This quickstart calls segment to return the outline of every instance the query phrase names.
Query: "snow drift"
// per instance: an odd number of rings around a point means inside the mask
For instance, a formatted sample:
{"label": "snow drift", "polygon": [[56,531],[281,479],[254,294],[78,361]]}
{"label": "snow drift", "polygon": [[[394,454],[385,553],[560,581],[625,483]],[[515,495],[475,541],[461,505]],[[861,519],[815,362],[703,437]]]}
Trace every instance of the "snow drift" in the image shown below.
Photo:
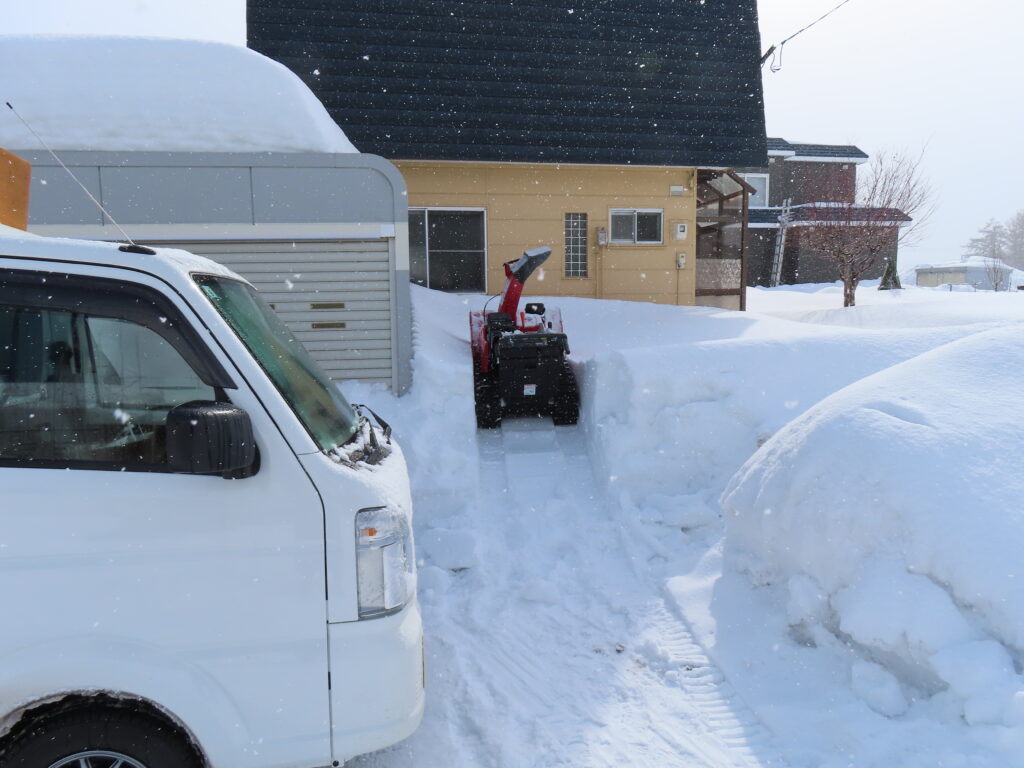
{"label": "snow drift", "polygon": [[[308,151],[342,153],[357,151],[314,95],[287,67],[244,47],[201,41],[118,37],[0,36],[0,100],[10,102],[49,146],[58,150],[256,152],[270,151],[291,152]],[[9,109],[0,109],[0,146],[14,150],[41,150],[41,145]]]}
{"label": "snow drift", "polygon": [[852,688],[875,710],[890,717],[907,711],[911,701],[930,698],[934,707],[952,708],[992,746],[1024,742],[1024,681],[1015,671],[1024,655],[1024,580],[1019,563],[1024,546],[1024,475],[1017,464],[1024,453],[1024,392],[1024,344],[1018,327],[983,332],[948,344],[862,380],[834,394],[782,429],[745,464],[723,495],[727,547],[733,562],[762,584],[783,582],[788,592],[788,623],[803,637],[822,627],[858,647],[865,660],[853,667]]}
{"label": "snow drift", "polygon": [[[579,428],[557,428],[524,419],[494,433],[474,429],[467,315],[487,298],[443,294],[414,287],[414,387],[401,399],[373,386],[345,384],[346,393],[382,412],[407,452],[412,478],[429,675],[427,712],[421,731],[400,746],[353,762],[366,768],[442,764],[461,766],[789,766],[796,768],[1008,768],[1019,754],[1017,675],[1021,601],[1006,563],[1020,544],[1012,499],[1021,489],[997,478],[1018,474],[1015,382],[1020,376],[1024,296],[862,288],[857,311],[839,310],[834,285],[751,292],[752,313],[559,297],[585,401]],[[864,411],[865,422],[848,452],[846,437],[803,443],[799,426],[825,413],[850,411],[833,399],[861,392],[866,405],[893,400],[900,409]],[[748,459],[733,499],[749,494],[751,508],[723,522],[720,495]],[[764,520],[763,499],[790,494]],[[845,471],[850,478],[840,491],[828,482]],[[885,534],[872,532],[872,515],[883,517]],[[864,558],[844,560],[857,547]]]}

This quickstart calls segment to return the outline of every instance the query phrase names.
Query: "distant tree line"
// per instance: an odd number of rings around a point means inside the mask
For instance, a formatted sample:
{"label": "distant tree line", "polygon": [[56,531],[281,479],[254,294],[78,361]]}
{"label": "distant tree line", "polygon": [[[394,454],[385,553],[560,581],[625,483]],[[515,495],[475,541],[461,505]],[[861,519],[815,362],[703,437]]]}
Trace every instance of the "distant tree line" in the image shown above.
{"label": "distant tree line", "polygon": [[989,260],[998,260],[1018,269],[1024,269],[1024,210],[1018,212],[1005,223],[992,219],[979,229],[978,235],[970,239],[963,249],[962,255],[964,259],[972,257],[979,257]]}

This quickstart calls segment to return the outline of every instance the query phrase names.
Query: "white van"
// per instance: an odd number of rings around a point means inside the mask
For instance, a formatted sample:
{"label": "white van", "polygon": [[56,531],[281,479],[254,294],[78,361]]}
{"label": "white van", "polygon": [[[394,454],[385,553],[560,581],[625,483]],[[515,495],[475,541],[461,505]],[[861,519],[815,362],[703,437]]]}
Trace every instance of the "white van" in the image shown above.
{"label": "white van", "polygon": [[389,436],[356,413],[247,282],[211,261],[184,252],[24,236],[0,236],[0,764],[6,768],[309,768],[333,765],[407,737],[419,723],[424,705],[422,627],[416,599],[410,494],[404,458]]}

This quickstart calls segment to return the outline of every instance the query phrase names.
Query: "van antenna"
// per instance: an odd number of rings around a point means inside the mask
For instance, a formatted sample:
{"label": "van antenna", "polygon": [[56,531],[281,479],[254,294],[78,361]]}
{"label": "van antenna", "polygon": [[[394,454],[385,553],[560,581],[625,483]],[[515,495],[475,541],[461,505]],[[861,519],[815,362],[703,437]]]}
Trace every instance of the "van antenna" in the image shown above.
{"label": "van antenna", "polygon": [[48,152],[78,185],[88,197],[114,225],[129,245],[120,247],[121,251],[141,254],[152,255],[156,252],[147,247],[138,245],[116,221],[113,217],[69,168],[65,164],[54,151],[20,114],[8,100],[5,104]]}

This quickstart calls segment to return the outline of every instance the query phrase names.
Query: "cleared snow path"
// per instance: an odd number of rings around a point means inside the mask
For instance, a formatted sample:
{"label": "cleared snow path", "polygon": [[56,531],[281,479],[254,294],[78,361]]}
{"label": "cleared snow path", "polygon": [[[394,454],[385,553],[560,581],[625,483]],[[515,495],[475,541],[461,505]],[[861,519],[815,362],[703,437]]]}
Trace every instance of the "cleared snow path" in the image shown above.
{"label": "cleared snow path", "polygon": [[357,766],[462,766],[508,768],[594,767],[617,766],[746,768],[783,765],[770,746],[770,734],[739,700],[665,599],[664,581],[648,569],[660,546],[626,516],[605,502],[592,470],[583,428],[555,427],[546,419],[507,420],[501,430],[476,433],[479,458],[475,495],[469,478],[461,478],[467,495],[417,495],[417,516],[443,522],[419,535],[427,564],[420,573],[428,636],[429,704],[424,726],[410,740],[388,751],[354,761]]}

